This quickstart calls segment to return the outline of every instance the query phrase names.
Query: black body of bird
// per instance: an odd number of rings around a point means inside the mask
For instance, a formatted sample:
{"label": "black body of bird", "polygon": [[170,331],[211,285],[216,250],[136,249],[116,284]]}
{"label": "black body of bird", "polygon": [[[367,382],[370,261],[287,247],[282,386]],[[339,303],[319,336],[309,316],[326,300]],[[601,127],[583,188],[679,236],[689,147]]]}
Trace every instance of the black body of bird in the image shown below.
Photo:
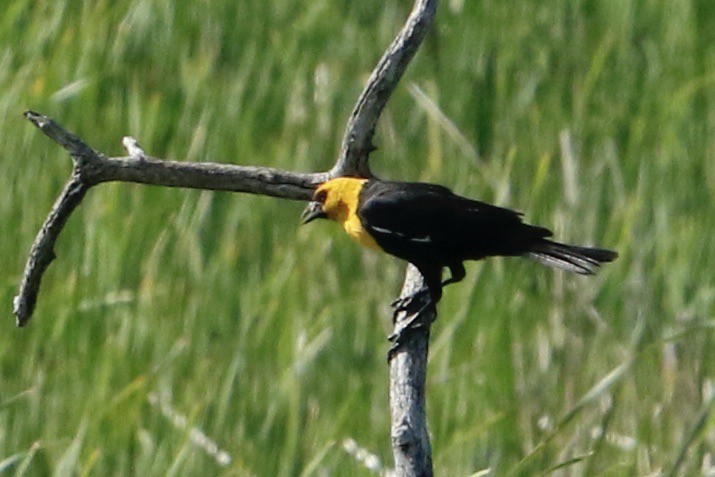
{"label": "black body of bird", "polygon": [[[546,265],[582,274],[593,274],[602,263],[617,259],[617,253],[611,250],[562,244],[548,239],[552,234],[548,229],[523,223],[521,213],[460,196],[443,186],[425,183],[393,182],[370,179],[344,177],[327,181],[316,189],[313,200],[303,213],[303,222],[307,223],[317,218],[327,218],[339,222],[350,236],[365,246],[378,249],[416,265],[423,276],[433,302],[437,303],[441,298],[443,285],[461,281],[465,277],[464,261],[481,259],[491,256],[526,256]],[[443,268],[450,269],[451,277],[442,282]]]}

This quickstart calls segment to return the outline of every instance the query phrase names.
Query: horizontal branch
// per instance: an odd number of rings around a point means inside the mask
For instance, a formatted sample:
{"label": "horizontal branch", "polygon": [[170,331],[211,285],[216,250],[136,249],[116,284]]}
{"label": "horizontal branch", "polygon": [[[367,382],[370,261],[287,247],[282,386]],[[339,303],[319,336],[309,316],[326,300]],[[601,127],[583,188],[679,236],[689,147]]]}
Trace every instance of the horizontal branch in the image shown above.
{"label": "horizontal branch", "polygon": [[69,152],[73,162],[73,169],[71,177],[50,211],[31,248],[18,294],[13,301],[13,309],[18,326],[25,326],[34,312],[43,274],[55,257],[54,245],[66,222],[91,187],[104,182],[119,181],[161,186],[251,193],[295,200],[310,200],[314,187],[329,178],[329,173],[298,173],[271,168],[213,163],[199,163],[170,161],[148,157],[133,138],[124,138],[124,145],[130,155],[125,157],[109,157],[95,150],[50,118],[33,111],[27,111],[24,116],[50,138]]}
{"label": "horizontal branch", "polygon": [[125,157],[97,157],[91,166],[81,171],[82,180],[92,185],[103,182],[116,181],[131,182],[152,185],[259,194],[294,200],[310,200],[315,186],[328,178],[327,173],[296,173],[272,168],[215,163],[194,163],[162,160],[149,157],[145,158]]}
{"label": "horizontal branch", "polygon": [[164,160],[146,156],[134,141],[123,141],[132,156],[122,157],[109,157],[94,150],[50,118],[32,111],[27,111],[24,115],[44,133],[67,150],[73,158],[76,176],[89,187],[103,182],[120,181],[162,186],[251,193],[296,200],[309,200],[315,187],[328,178],[328,173],[298,173],[271,168],[207,162],[198,163]]}

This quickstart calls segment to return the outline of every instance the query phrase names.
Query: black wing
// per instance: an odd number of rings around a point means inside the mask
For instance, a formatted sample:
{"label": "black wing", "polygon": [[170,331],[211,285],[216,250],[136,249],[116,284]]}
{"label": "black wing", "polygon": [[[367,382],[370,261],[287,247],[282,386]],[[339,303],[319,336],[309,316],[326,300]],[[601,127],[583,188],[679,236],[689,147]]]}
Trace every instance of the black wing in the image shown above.
{"label": "black wing", "polygon": [[524,224],[518,212],[458,196],[445,187],[431,184],[371,181],[366,184],[361,195],[361,205],[358,212],[363,225],[385,251],[416,264],[427,262],[447,265],[469,259],[478,259],[491,255],[522,255],[536,239],[550,235],[549,230]]}

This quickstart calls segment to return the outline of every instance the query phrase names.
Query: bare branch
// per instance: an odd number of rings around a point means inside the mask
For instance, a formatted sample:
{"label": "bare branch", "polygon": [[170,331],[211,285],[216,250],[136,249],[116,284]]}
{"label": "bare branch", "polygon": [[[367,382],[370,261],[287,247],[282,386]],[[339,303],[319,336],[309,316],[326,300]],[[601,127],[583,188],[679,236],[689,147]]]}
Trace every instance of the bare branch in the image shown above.
{"label": "bare branch", "polygon": [[[427,477],[433,475],[431,448],[426,418],[425,395],[429,332],[429,324],[436,316],[423,320],[423,327],[410,332],[405,342],[390,357],[390,379],[391,435],[396,477],[414,476]],[[388,99],[423,40],[436,12],[438,0],[416,0],[412,11],[403,28],[387,50],[374,70],[351,116],[342,145],[341,154],[331,173],[336,176],[345,175],[354,169],[359,176],[371,177],[368,158],[374,147],[372,141],[377,121]],[[400,297],[405,297],[424,287],[424,281],[417,268],[409,264]],[[400,334],[418,310],[396,314],[393,333]]]}
{"label": "bare branch", "polygon": [[68,182],[53,206],[48,217],[38,233],[32,246],[18,294],[13,301],[13,311],[16,317],[17,326],[24,326],[30,319],[34,310],[43,274],[55,257],[54,246],[56,240],[73,210],[77,207],[88,190],[87,186],[80,181],[78,177],[73,176]]}
{"label": "bare branch", "polygon": [[[296,173],[269,168],[210,163],[194,163],[167,161],[149,157],[133,138],[124,138],[129,157],[109,157],[96,151],[48,117],[31,111],[24,115],[49,137],[64,147],[72,157],[74,165],[72,176],[57,200],[33,244],[18,295],[14,300],[14,311],[19,326],[25,325],[33,313],[43,273],[54,258],[54,243],[71,213],[79,204],[89,188],[102,182],[123,181],[154,185],[252,193],[297,200],[309,200],[316,185],[332,177],[348,175],[370,177],[369,154],[375,149],[372,142],[377,122],[386,103],[423,40],[436,12],[438,0],[415,0],[413,9],[404,26],[377,64],[350,117],[342,143],[340,154],[333,168],[328,173]],[[425,324],[422,328],[410,332],[404,344],[390,356],[390,401],[392,413],[392,440],[397,476],[431,476],[433,471],[425,408],[425,388],[429,325]],[[401,296],[406,296],[423,286],[423,280],[416,268],[409,266]],[[405,311],[395,318],[395,331],[403,330],[413,315]]]}
{"label": "bare branch", "polygon": [[[390,357],[390,380],[391,434],[393,453],[395,464],[395,476],[429,476],[433,475],[430,441],[427,426],[425,403],[426,394],[425,389],[427,366],[429,331],[429,323],[437,317],[432,316],[422,320],[422,327],[410,330],[405,342]],[[423,279],[417,268],[410,264],[407,269],[406,277],[400,297],[409,296],[424,287]],[[418,310],[397,313],[395,324],[395,332],[404,328],[405,324],[411,321]],[[417,299],[416,308],[420,308],[421,304]],[[426,313],[433,312],[422,310]]]}
{"label": "bare branch", "polygon": [[68,151],[74,160],[87,157],[91,158],[99,154],[82,141],[75,135],[67,131],[50,118],[34,111],[28,110],[23,115],[47,136],[59,144]]}
{"label": "bare branch", "polygon": [[178,187],[208,190],[239,192],[258,194],[293,200],[309,200],[316,185],[328,179],[327,173],[297,173],[264,167],[246,166],[218,163],[194,163],[162,160],[154,158],[116,157],[109,158],[100,156],[92,162],[92,166],[82,170],[82,179],[93,185],[103,182],[116,181],[130,182],[169,187]]}
{"label": "bare branch", "polygon": [[309,200],[316,185],[329,178],[327,173],[296,173],[270,168],[211,163],[192,163],[162,160],[147,157],[135,140],[123,140],[131,155],[127,157],[108,157],[96,151],[49,117],[28,110],[24,115],[46,135],[66,149],[72,157],[74,165],[72,176],[55,203],[32,246],[19,291],[13,302],[13,309],[18,326],[25,326],[33,314],[43,274],[54,258],[54,245],[69,216],[79,204],[89,188],[102,182],[121,181],[163,186],[252,193],[296,200]]}
{"label": "bare branch", "polygon": [[296,200],[309,200],[315,186],[328,178],[328,173],[297,173],[270,168],[206,162],[198,163],[171,161],[148,157],[133,138],[123,140],[131,155],[126,157],[108,157],[94,150],[49,117],[28,110],[24,115],[49,137],[64,147],[72,156],[75,163],[75,173],[84,184],[91,186],[104,182],[121,181],[163,186],[252,193]]}
{"label": "bare branch", "polygon": [[330,173],[332,177],[351,175],[366,177],[372,177],[368,163],[369,155],[375,148],[372,142],[377,122],[386,103],[423,40],[435,14],[438,0],[416,0],[413,9],[404,26],[385,52],[373,71],[364,90],[361,94],[351,116],[343,139],[339,158]]}

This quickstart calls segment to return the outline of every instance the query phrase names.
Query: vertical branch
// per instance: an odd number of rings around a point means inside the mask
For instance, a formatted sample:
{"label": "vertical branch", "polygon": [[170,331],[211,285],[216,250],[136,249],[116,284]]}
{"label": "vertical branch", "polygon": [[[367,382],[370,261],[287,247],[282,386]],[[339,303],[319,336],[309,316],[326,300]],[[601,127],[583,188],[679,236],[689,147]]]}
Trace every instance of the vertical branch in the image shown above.
{"label": "vertical branch", "polygon": [[[356,104],[348,123],[338,159],[329,173],[330,177],[353,175],[364,177],[372,177],[369,165],[369,155],[375,148],[372,141],[377,123],[383,109],[407,67],[423,41],[436,13],[438,0],[415,0],[413,9],[401,30],[378,62]],[[390,353],[390,402],[392,417],[391,436],[397,476],[432,476],[431,446],[427,429],[425,405],[425,389],[429,331],[429,324],[436,316],[431,320],[425,318],[423,328],[410,332],[408,337],[395,351]],[[401,296],[407,296],[424,286],[422,277],[414,266],[409,264]],[[411,322],[415,312],[404,311],[395,315],[395,331],[400,332]]]}
{"label": "vertical branch", "polygon": [[[385,105],[410,62],[423,41],[436,13],[438,0],[415,0],[413,9],[401,30],[378,62],[356,104],[348,123],[338,159],[330,172],[331,177],[350,175],[372,177],[369,165],[369,155],[375,148],[372,141],[377,122]],[[429,325],[425,324],[423,328],[410,332],[406,339],[395,352],[390,354],[390,382],[391,434],[396,476],[429,476],[433,474],[430,442],[427,427],[425,405],[425,389],[429,331]],[[401,296],[407,296],[424,286],[422,277],[414,266],[409,264]],[[395,318],[395,331],[402,330],[415,314],[403,310]],[[429,324],[433,320],[421,320]]]}
{"label": "vertical branch", "polygon": [[[395,467],[395,476],[433,476],[430,438],[428,433],[425,403],[425,396],[429,332],[430,327],[426,326],[409,331],[404,343],[390,357],[390,378],[391,436]],[[424,287],[423,279],[416,267],[410,264],[407,269],[405,281],[400,297],[408,296]],[[401,312],[396,315],[395,331],[414,317],[413,312]],[[423,322],[428,323],[433,320],[427,319]]]}

